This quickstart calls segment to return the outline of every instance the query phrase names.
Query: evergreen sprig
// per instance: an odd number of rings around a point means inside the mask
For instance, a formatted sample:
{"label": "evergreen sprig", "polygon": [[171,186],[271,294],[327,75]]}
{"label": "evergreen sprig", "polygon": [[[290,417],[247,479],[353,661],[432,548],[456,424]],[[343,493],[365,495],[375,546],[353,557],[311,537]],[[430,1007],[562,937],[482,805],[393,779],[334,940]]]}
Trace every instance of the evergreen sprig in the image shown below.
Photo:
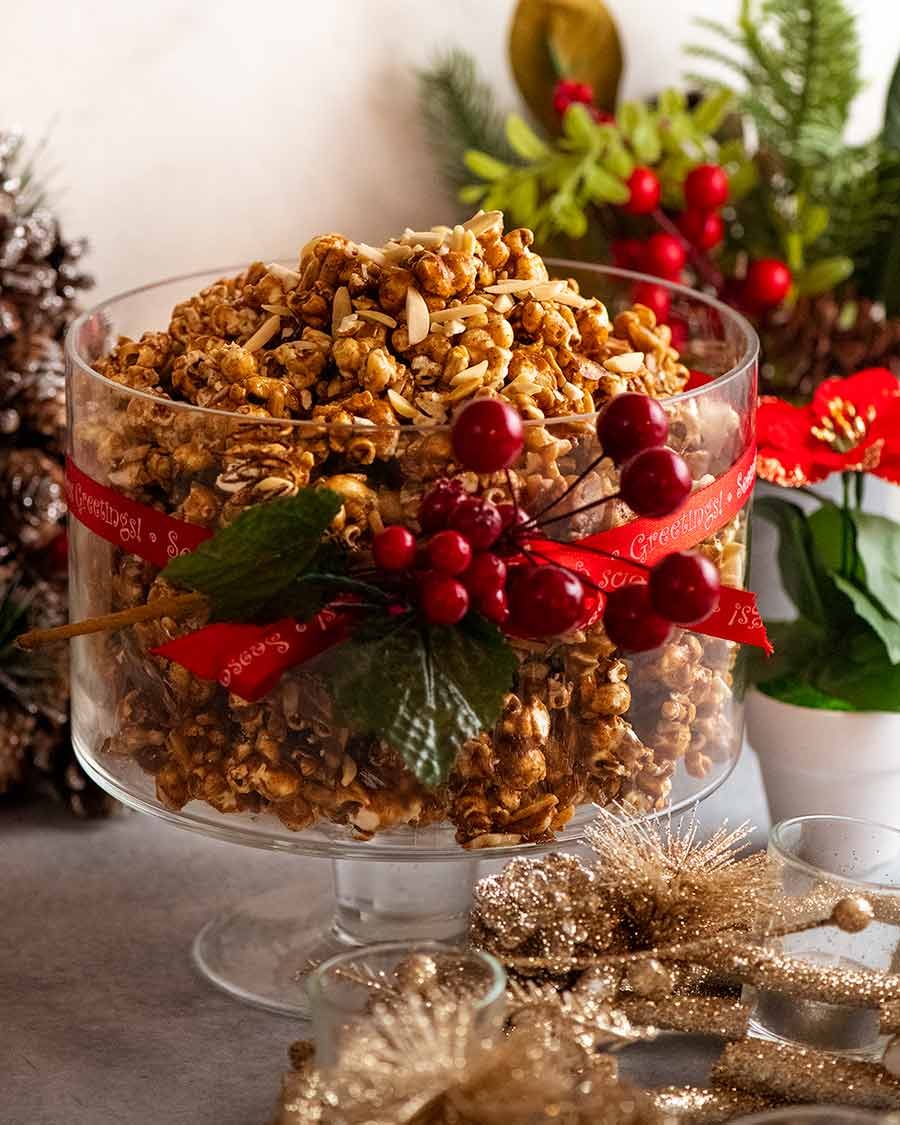
{"label": "evergreen sprig", "polygon": [[474,57],[457,47],[438,57],[430,68],[421,70],[418,75],[419,100],[429,141],[446,179],[455,188],[461,187],[468,179],[463,158],[467,150],[478,149],[506,162],[514,155],[506,139],[504,128],[504,114],[497,109],[493,89],[479,76]]}

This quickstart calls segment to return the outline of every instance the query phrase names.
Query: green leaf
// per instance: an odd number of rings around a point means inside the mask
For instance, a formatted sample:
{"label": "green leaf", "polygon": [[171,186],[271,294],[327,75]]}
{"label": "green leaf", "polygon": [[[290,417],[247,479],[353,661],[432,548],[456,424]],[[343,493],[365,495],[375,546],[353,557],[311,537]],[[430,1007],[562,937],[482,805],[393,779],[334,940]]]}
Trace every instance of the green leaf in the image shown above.
{"label": "green leaf", "polygon": [[528,162],[540,159],[547,155],[550,151],[547,145],[535,133],[519,114],[510,114],[506,121],[505,131],[508,142],[515,153]]}
{"label": "green leaf", "polygon": [[840,648],[832,656],[815,677],[817,686],[825,693],[845,699],[855,710],[900,712],[900,664],[892,664],[889,660],[883,643],[873,635],[870,653],[865,661],[855,661]]}
{"label": "green leaf", "polygon": [[686,108],[687,102],[684,92],[680,89],[676,87],[670,87],[663,90],[660,94],[658,100],[658,104],[660,112],[668,116],[673,116],[677,114],[683,113]]}
{"label": "green leaf", "polygon": [[581,149],[588,148],[594,138],[595,132],[595,127],[586,107],[579,103],[574,103],[567,108],[563,120],[563,129],[566,136]]}
{"label": "green leaf", "polygon": [[731,90],[725,87],[720,87],[707,95],[696,107],[692,112],[692,122],[696,131],[701,134],[706,135],[712,134],[719,129],[734,101],[734,95]]}
{"label": "green leaf", "polygon": [[[855,534],[852,523],[839,505],[827,503],[808,516],[807,523],[813,539],[815,553],[824,570],[835,573],[842,569],[844,536]],[[861,568],[855,576],[861,581],[865,578]]]}
{"label": "green leaf", "polygon": [[883,259],[876,296],[883,300],[888,317],[900,316],[900,216],[898,216],[889,237],[885,239],[882,247]]}
{"label": "green leaf", "polygon": [[509,171],[509,165],[481,151],[471,149],[466,151],[464,158],[466,167],[481,179],[489,181],[497,180],[505,176]]}
{"label": "green leaf", "polygon": [[479,203],[484,197],[487,190],[485,184],[468,184],[460,188],[458,192],[458,198],[462,203],[471,204]]}
{"label": "green leaf", "polygon": [[421,782],[432,787],[446,782],[462,743],[493,727],[500,715],[505,694],[510,690],[517,665],[516,656],[501,632],[484,619],[470,614],[461,625],[453,627],[421,626],[410,618],[382,620],[376,629],[361,630],[337,650],[324,667],[339,715],[351,728],[381,737],[397,751]]}
{"label": "green leaf", "polygon": [[804,206],[800,220],[800,231],[804,244],[808,245],[816,241],[827,228],[829,221],[829,212],[827,207],[817,204]]}
{"label": "green leaf", "polygon": [[629,189],[624,181],[604,168],[598,166],[592,169],[586,178],[585,187],[588,194],[594,202],[621,204],[627,202],[629,195]]}
{"label": "green leaf", "polygon": [[832,579],[836,585],[850,600],[856,612],[874,631],[883,642],[889,659],[892,664],[900,663],[900,624],[885,614],[860,588],[837,574],[832,574]]}
{"label": "green leaf", "polygon": [[802,679],[786,676],[771,680],[758,686],[759,690],[765,694],[782,702],[802,707],[827,710],[848,711],[856,710],[852,704],[845,700],[825,693],[814,685]]}
{"label": "green leaf", "polygon": [[647,111],[645,106],[641,102],[629,101],[619,105],[616,115],[617,124],[624,136],[630,140],[634,131],[645,118]]}
{"label": "green leaf", "polygon": [[309,565],[320,546],[323,535],[341,508],[342,498],[328,489],[304,489],[296,495],[249,508],[192,552],[174,559],[162,572],[162,576],[173,584],[203,593],[210,600],[213,620],[242,621],[283,616],[284,608],[280,599]]}
{"label": "green leaf", "polygon": [[559,194],[552,202],[551,211],[555,223],[559,230],[575,240],[586,234],[587,226],[587,218],[584,212],[573,199]]}
{"label": "green leaf", "polygon": [[751,682],[760,685],[779,678],[805,679],[809,677],[810,669],[817,667],[820,654],[826,649],[828,633],[824,627],[800,617],[790,621],[766,621],[767,630],[775,651],[773,656],[766,656],[760,649],[754,649],[748,653],[748,669]]}
{"label": "green leaf", "polygon": [[747,160],[739,164],[737,168],[729,173],[729,197],[732,203],[738,202],[745,198],[756,186],[759,181],[759,171],[755,162]]}
{"label": "green leaf", "polygon": [[854,262],[848,257],[833,257],[819,260],[803,270],[795,279],[795,283],[798,293],[803,296],[815,296],[833,289],[852,275],[854,270]]}
{"label": "green leaf", "polygon": [[[635,163],[627,149],[617,135],[609,143],[604,159],[606,170],[623,181],[628,179],[634,170]],[[609,202],[623,202],[625,201],[616,199]]]}
{"label": "green leaf", "polygon": [[539,196],[537,179],[529,176],[524,178],[517,183],[509,193],[507,201],[507,209],[518,224],[526,226],[533,226],[537,209]]}
{"label": "green leaf", "polygon": [[661,156],[662,148],[659,129],[648,119],[639,123],[633,132],[631,138],[631,143],[638,161],[650,165],[656,163]]}
{"label": "green leaf", "polygon": [[851,514],[856,531],[857,550],[865,572],[865,585],[869,592],[895,620],[900,620],[900,525],[882,516],[857,511]]}
{"label": "green leaf", "polygon": [[888,89],[886,101],[882,140],[885,147],[893,149],[900,149],[900,59],[899,57]]}
{"label": "green leaf", "polygon": [[765,496],[755,500],[754,513],[774,524],[779,534],[778,563],[785,590],[802,616],[815,623],[825,624],[829,618],[822,587],[827,581],[827,576],[816,557],[814,543],[805,513],[799,505],[779,497]]}

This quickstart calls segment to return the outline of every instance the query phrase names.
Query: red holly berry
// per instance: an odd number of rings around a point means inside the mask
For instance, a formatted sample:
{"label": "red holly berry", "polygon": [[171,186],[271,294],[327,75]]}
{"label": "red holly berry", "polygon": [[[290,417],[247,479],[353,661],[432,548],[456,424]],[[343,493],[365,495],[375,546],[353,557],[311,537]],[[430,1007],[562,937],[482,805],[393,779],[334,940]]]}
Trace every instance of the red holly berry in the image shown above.
{"label": "red holly berry", "polygon": [[476,608],[484,617],[498,625],[503,625],[508,619],[510,614],[505,588],[497,587],[478,596],[475,600]]}
{"label": "red holly berry", "polygon": [[508,467],[519,457],[524,445],[524,431],[521,417],[512,405],[499,398],[481,398],[470,402],[460,411],[452,425],[451,436],[454,453],[465,468],[480,473],[493,473]]}
{"label": "red holly berry", "polygon": [[472,549],[470,543],[458,530],[444,530],[437,533],[429,543],[427,549],[429,561],[436,571],[453,576],[461,574],[466,570],[472,559]]}
{"label": "red holly berry", "polygon": [[640,269],[644,247],[642,241],[636,238],[623,238],[613,240],[610,246],[614,264],[622,268],[631,269]]}
{"label": "red holly berry", "polygon": [[411,568],[416,558],[417,541],[414,535],[406,528],[400,525],[393,525],[388,527],[374,538],[372,546],[374,560],[377,567],[386,571],[402,571]]}
{"label": "red holly berry", "polygon": [[669,290],[663,286],[647,282],[640,282],[634,287],[633,298],[634,302],[646,306],[654,312],[657,322],[665,323],[668,319],[670,313],[671,301]]}
{"label": "red holly berry", "polygon": [[720,215],[715,211],[706,211],[692,208],[683,212],[679,218],[678,223],[679,228],[687,239],[696,247],[703,250],[708,250],[713,248],[721,242],[724,235],[724,225]]}
{"label": "red holly berry", "polygon": [[634,392],[625,392],[613,398],[597,421],[597,434],[604,451],[619,466],[643,449],[664,444],[668,436],[668,417],[659,402],[645,394]]}
{"label": "red holly berry", "polygon": [[654,275],[674,280],[678,278],[686,262],[686,253],[682,242],[673,235],[663,232],[658,232],[650,237],[644,245],[642,260],[642,268]]}
{"label": "red holly berry", "polygon": [[609,638],[620,650],[636,652],[652,649],[664,643],[670,634],[671,624],[653,611],[647,585],[642,583],[629,585],[608,594],[603,618],[605,630]]}
{"label": "red holly berry", "polygon": [[465,536],[472,548],[479,551],[486,550],[494,544],[503,530],[502,518],[497,506],[478,497],[468,496],[459,503],[451,515],[451,526]]}
{"label": "red holly berry", "polygon": [[692,483],[690,473],[684,459],[666,446],[656,446],[641,451],[629,460],[622,469],[620,476],[620,492],[623,498],[637,515],[658,518],[672,513],[682,505],[691,491]]}
{"label": "red holly berry", "polygon": [[655,612],[667,620],[682,625],[693,625],[707,618],[718,605],[720,586],[719,572],[710,560],[696,553],[678,552],[667,556],[652,569],[648,585],[651,603]]}
{"label": "red holly berry", "polygon": [[593,100],[593,89],[590,84],[569,79],[562,79],[556,83],[553,94],[553,105],[555,112],[562,117],[571,104],[590,104]]}
{"label": "red holly berry", "polygon": [[778,304],[788,295],[792,282],[792,275],[787,265],[778,259],[767,258],[752,261],[748,269],[743,291],[744,298],[752,307],[767,308]]}
{"label": "red holly berry", "polygon": [[515,631],[528,636],[549,636],[567,632],[581,622],[585,615],[585,591],[580,579],[573,573],[561,567],[551,564],[532,567],[516,567],[510,578],[508,593],[511,619]]}
{"label": "red holly berry", "polygon": [[451,576],[432,572],[423,576],[421,587],[421,608],[426,618],[430,623],[438,625],[453,625],[462,620],[469,608],[469,595],[462,583]]}
{"label": "red holly berry", "polygon": [[504,587],[507,574],[507,568],[505,562],[493,552],[480,552],[475,554],[466,573],[464,581],[471,595],[476,598],[493,592]]}
{"label": "red holly berry", "polygon": [[624,210],[629,213],[637,215],[648,214],[658,207],[661,195],[661,186],[658,177],[651,169],[639,165],[632,172],[627,181],[627,185],[630,193],[628,201],[624,204]]}
{"label": "red holly berry", "polygon": [[599,124],[615,124],[615,118],[611,113],[591,104],[588,109],[593,121]]}
{"label": "red holly berry", "polygon": [[684,196],[689,207],[704,210],[712,210],[721,206],[727,201],[729,192],[729,183],[727,174],[721,166],[714,164],[705,164],[694,168],[687,176],[684,182]]}
{"label": "red holly berry", "polygon": [[426,532],[436,531],[447,526],[452,512],[465,495],[461,483],[457,480],[441,479],[435,484],[422,500],[418,515],[419,523]]}

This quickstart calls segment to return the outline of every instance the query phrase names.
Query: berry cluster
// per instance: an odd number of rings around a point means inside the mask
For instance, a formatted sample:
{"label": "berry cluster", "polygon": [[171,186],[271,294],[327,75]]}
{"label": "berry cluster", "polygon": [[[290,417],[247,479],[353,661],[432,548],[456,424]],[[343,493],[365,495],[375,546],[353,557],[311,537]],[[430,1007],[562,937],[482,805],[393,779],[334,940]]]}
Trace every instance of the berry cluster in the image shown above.
{"label": "berry cluster", "polygon": [[584,105],[588,110],[593,120],[599,123],[608,123],[614,120],[613,116],[607,112],[594,105],[594,92],[591,84],[570,79],[561,79],[555,86],[553,96],[553,106],[556,113],[562,118],[570,106],[574,104]]}
{"label": "berry cluster", "polygon": [[[532,519],[515,502],[499,504],[466,492],[458,479],[441,479],[426,493],[418,510],[422,539],[401,525],[389,526],[373,542],[374,566],[387,577],[400,577],[403,597],[415,603],[429,624],[456,625],[473,611],[520,637],[549,637],[568,632],[604,611],[608,635],[621,649],[637,651],[663,643],[672,624],[692,625],[708,616],[717,604],[719,589],[717,570],[702,556],[673,553],[651,570],[647,583],[631,585],[607,595],[586,577],[543,556],[537,536],[542,525],[554,522],[552,511],[558,500]],[[668,436],[668,418],[659,402],[637,392],[614,397],[596,426],[604,456],[612,458],[620,470],[620,495],[638,516],[663,517],[679,508],[691,491],[691,476],[683,459],[664,444]],[[451,435],[454,453],[465,468],[482,474],[507,470],[525,448],[522,421],[513,406],[499,399],[477,399],[466,406],[455,419]]]}

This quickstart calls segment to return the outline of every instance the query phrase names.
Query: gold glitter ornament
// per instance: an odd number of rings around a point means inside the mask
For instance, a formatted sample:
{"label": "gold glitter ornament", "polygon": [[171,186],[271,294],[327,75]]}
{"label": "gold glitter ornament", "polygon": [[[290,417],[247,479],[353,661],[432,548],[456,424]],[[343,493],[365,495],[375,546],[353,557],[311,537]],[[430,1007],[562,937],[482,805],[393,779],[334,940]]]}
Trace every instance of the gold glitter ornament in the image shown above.
{"label": "gold glitter ornament", "polygon": [[422,992],[439,985],[440,970],[437,962],[434,957],[423,953],[415,953],[410,955],[396,965],[393,971],[394,978],[399,989],[404,992],[413,991]]}
{"label": "gold glitter ornament", "polygon": [[863,896],[851,895],[840,899],[834,906],[831,915],[831,921],[844,932],[851,933],[856,933],[864,931],[874,918],[874,909],[872,903]]}
{"label": "gold glitter ornament", "polygon": [[646,960],[638,961],[628,966],[626,970],[626,980],[633,992],[640,997],[651,999],[670,996],[674,987],[673,973],[654,957]]}
{"label": "gold glitter ornament", "polygon": [[658,1000],[622,998],[615,1005],[633,1026],[650,1026],[660,1029],[692,1034],[714,1035],[728,1040],[738,1040],[746,1036],[752,1007],[724,997],[689,996],[674,996]]}
{"label": "gold glitter ornament", "polygon": [[676,1118],[680,1125],[718,1125],[740,1116],[761,1112],[774,1107],[777,1103],[773,1099],[739,1090],[701,1088],[689,1086],[670,1086],[650,1090],[656,1108],[668,1118]]}
{"label": "gold glitter ornament", "polygon": [[883,1066],[822,1051],[758,1039],[727,1044],[713,1071],[713,1084],[745,1090],[791,1102],[835,1103],[873,1109],[900,1110],[900,1080]]}

